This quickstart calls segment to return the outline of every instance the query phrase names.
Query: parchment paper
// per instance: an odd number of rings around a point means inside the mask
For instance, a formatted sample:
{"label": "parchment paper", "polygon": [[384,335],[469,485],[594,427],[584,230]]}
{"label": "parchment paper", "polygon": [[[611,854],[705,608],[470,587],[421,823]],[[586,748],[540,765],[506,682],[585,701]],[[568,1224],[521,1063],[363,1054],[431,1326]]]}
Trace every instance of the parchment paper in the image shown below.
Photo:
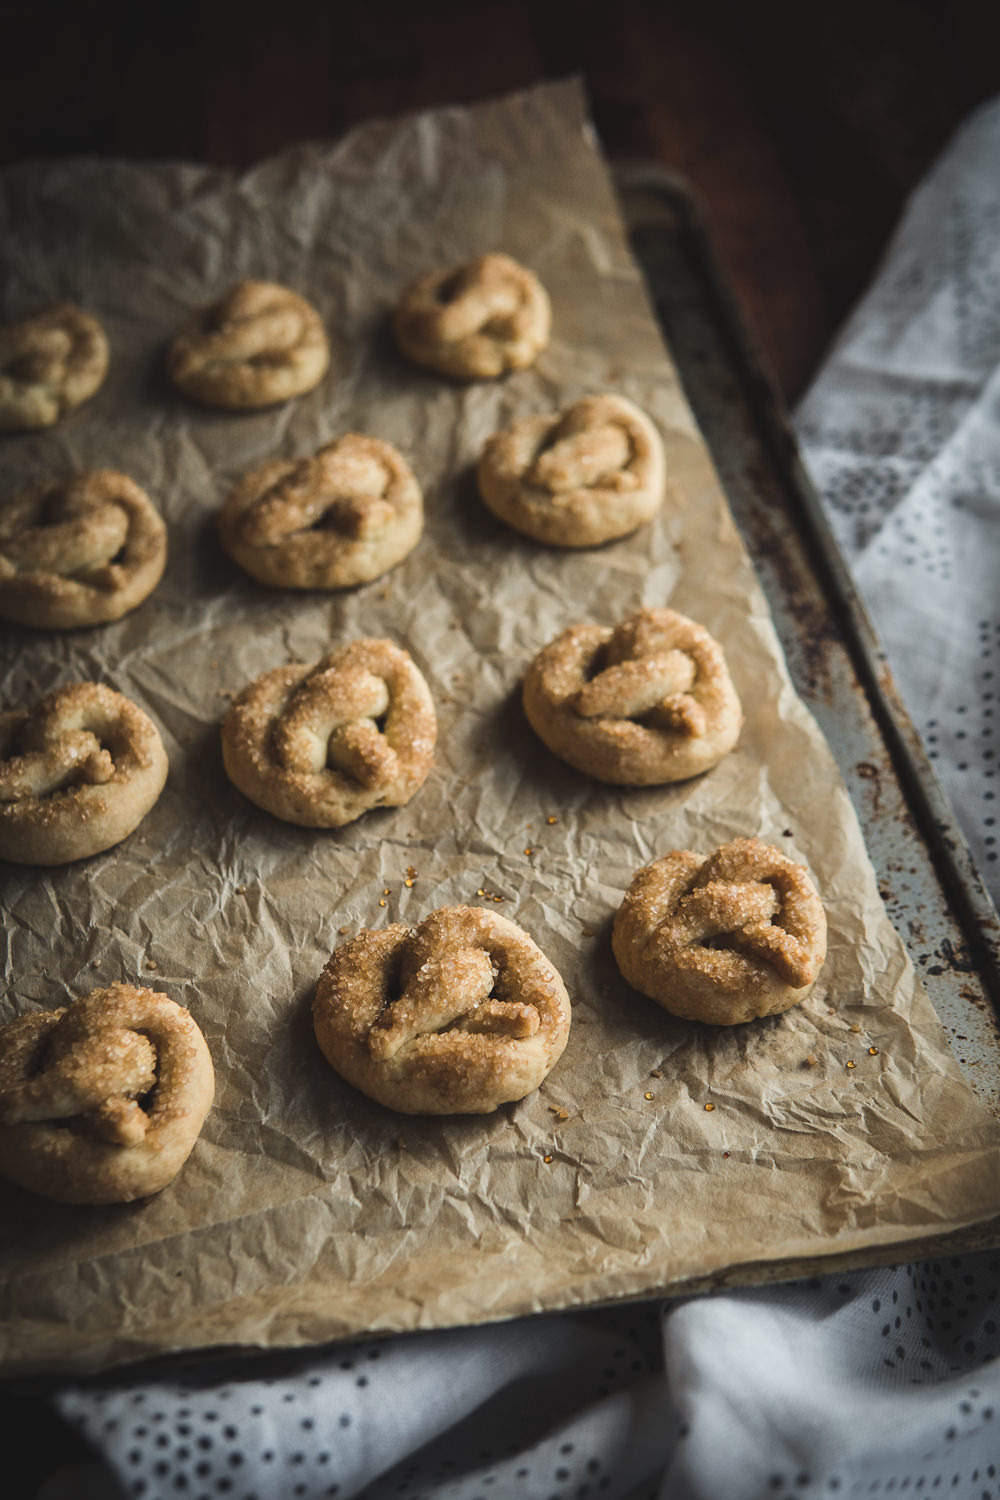
{"label": "parchment paper", "polygon": [[[481,107],[370,125],[336,145],[302,146],[240,177],[195,167],[86,162],[18,167],[0,176],[0,252],[7,318],[68,295],[104,320],[114,353],[110,377],[96,398],[49,433],[4,439],[5,494],[37,475],[113,464],[145,486],[169,521],[170,563],[156,595],[119,624],[65,635],[5,631],[1,696],[14,705],[73,678],[98,678],[135,698],[160,725],[172,764],[166,792],[134,836],[106,854],[52,872],[6,867],[2,1019],[120,979],[152,983],[190,1007],[206,1033],[218,1073],[217,1102],[193,1156],[171,1187],[143,1205],[70,1209],[0,1187],[0,1357],[7,1368],[101,1366],[163,1351],[219,1344],[292,1345],[355,1333],[468,1323],[660,1289],[737,1264],[899,1243],[1000,1211],[998,1129],[967,1088],[881,904],[856,821],[828,748],[791,688],[766,606],[652,316],[576,86],[568,83]],[[312,1039],[309,1010],[315,979],[340,934],[495,896],[559,966],[575,1005],[569,1049],[538,1093],[487,1118],[420,1119],[398,1116],[360,1096],[331,1072]],[[620,980],[610,952],[610,921],[635,868],[674,846],[707,850],[738,834],[759,834],[810,865],[829,910],[831,950],[820,982],[804,1005],[777,1019],[724,1032],[675,1021]],[[441,716],[437,769],[409,807],[370,814],[341,832],[302,831],[254,809],[225,779],[217,727],[228,698],[252,677],[291,658],[310,660],[357,634],[384,634],[408,647],[428,678]],[[638,605],[668,603],[703,622],[723,643],[748,720],[738,749],[708,775],[676,788],[630,791],[598,785],[552,758],[524,723],[517,690],[526,662],[556,632],[583,618],[611,624]],[[256,586],[221,554],[212,524],[223,495],[243,470],[273,455],[300,456],[351,428],[389,439],[407,454],[427,492],[427,531],[413,555],[385,579],[344,595],[293,595]],[[471,469],[484,438],[513,418],[612,388],[649,410],[666,440],[672,491],[660,517],[625,541],[576,555],[535,546],[491,519],[477,499]],[[259,415],[199,410],[169,389],[161,373],[164,344],[192,307],[209,302],[240,275],[287,281],[318,305],[333,337],[333,368],[315,393]],[[463,386],[414,369],[393,352],[386,314],[411,275],[493,248],[519,256],[540,274],[554,301],[554,341],[534,369],[499,382]]]}

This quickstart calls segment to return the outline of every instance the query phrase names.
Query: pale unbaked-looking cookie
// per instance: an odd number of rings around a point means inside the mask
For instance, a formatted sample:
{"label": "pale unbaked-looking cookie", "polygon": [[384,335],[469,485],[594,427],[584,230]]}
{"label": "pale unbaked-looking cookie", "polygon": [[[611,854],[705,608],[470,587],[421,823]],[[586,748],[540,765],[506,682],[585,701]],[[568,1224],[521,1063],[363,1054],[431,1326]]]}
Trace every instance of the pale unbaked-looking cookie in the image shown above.
{"label": "pale unbaked-looking cookie", "polygon": [[246,279],[235,284],[221,300],[195,313],[185,324],[170,346],[166,365],[171,379],[185,394],[207,404],[234,409],[260,408],[290,399],[314,388],[328,369],[330,354],[327,336],[318,312],[304,297],[280,284]]}
{"label": "pale unbaked-looking cookie", "polygon": [[489,439],[483,448],[477,471],[480,493],[487,508],[512,527],[539,542],[566,547],[592,547],[629,534],[655,514],[664,499],[665,467],[662,442],[652,422],[638,407],[620,396],[605,395],[582,398],[563,411],[521,418]]}
{"label": "pale unbaked-looking cookie", "polygon": [[530,366],[548,342],[552,317],[548,296],[535,274],[507,255],[491,252],[462,265],[426,274],[407,286],[395,311],[394,325],[397,341],[404,354],[420,365],[458,378],[487,379]]}
{"label": "pale unbaked-looking cookie", "polygon": [[231,493],[219,516],[219,534],[226,551],[249,575],[270,586],[306,589],[341,589],[374,579],[401,561],[417,545],[423,526],[423,498],[418,482],[400,453],[391,445],[378,439],[352,433],[321,448],[313,457],[295,462],[275,460],[244,475]]}
{"label": "pale unbaked-looking cookie", "polygon": [[732,684],[721,647],[702,626],[673,610],[648,608],[637,611],[612,629],[589,624],[573,625],[543,649],[531,663],[524,682],[523,699],[527,719],[544,743],[563,760],[599,780],[630,786],[656,785],[687,779],[712,767],[735,746],[743,721],[739,700]]}
{"label": "pale unbaked-looking cookie", "polygon": [[109,468],[80,474],[63,481],[37,481],[0,505],[0,617],[33,627],[68,629],[115,621],[140,604],[154,589],[162,576],[166,559],[166,526],[144,491],[130,477]]}
{"label": "pale unbaked-looking cookie", "polygon": [[166,779],[169,764],[158,731],[148,716],[131,700],[103,684],[80,681],[44,695],[32,709],[0,712],[0,858],[27,864],[56,865],[87,857],[115,845],[131,833],[157,801]]}
{"label": "pale unbaked-looking cookie", "polygon": [[308,827],[341,827],[372,808],[406,804],[424,782],[435,759],[436,717],[428,685],[407,652],[385,639],[362,638],[335,650],[315,664],[285,666],[260,676],[239,694],[226,713],[222,726],[223,760],[230,779],[253,803],[283,820]]}
{"label": "pale unbaked-looking cookie", "polygon": [[65,1008],[27,1014],[0,1028],[0,1174],[30,1191],[62,1202],[96,1204],[128,1202],[159,1192],[173,1179],[192,1151],[214,1097],[214,1073],[208,1046],[190,1013],[163,994],[123,983],[94,991]]}
{"label": "pale unbaked-looking cookie", "polygon": [[755,838],[742,838],[721,846],[708,857],[676,849],[636,873],[614,920],[612,949],[626,981],[676,1016],[717,1025],[732,1025],[785,1011],[805,998],[818,976],[826,954],[826,920],[824,908],[806,869],[769,844]]}
{"label": "pale unbaked-looking cookie", "polygon": [[378,1102],[407,1114],[485,1114],[536,1089],[564,1051],[570,1027],[570,1003],[564,984],[551,962],[524,931],[497,913],[480,908],[459,907],[436,910],[413,930],[397,923],[382,931],[365,931],[333,952],[319,980],[312,1012],[317,1040],[330,1065],[350,1083]]}
{"label": "pale unbaked-looking cookie", "polygon": [[0,430],[37,429],[53,425],[64,413],[79,406],[98,390],[105,377],[110,359],[107,339],[98,321],[69,302],[59,302],[11,324],[0,326]]}

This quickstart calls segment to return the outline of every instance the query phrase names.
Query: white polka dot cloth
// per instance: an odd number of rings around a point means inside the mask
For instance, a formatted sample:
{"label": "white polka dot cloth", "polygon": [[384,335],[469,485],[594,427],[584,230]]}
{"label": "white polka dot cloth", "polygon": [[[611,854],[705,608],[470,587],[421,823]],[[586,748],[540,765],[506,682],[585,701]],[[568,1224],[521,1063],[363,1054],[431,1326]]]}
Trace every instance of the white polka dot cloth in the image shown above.
{"label": "white polka dot cloth", "polygon": [[[1000,1500],[1000,1255],[988,1254],[676,1302],[271,1356],[180,1365],[64,1387],[58,1409],[89,1438],[104,1460],[48,1480],[42,1499],[319,1500],[514,1500],[839,1500],[843,1497]],[[801,412],[805,454],[908,700],[986,876],[998,891],[993,724],[1000,642],[1000,108],[998,103],[977,115],[915,197],[877,284],[856,312]]]}
{"label": "white polka dot cloth", "polygon": [[[107,1466],[89,1473],[87,1499],[300,1500],[514,1500],[832,1500],[911,1493],[957,1500],[1000,1500],[1000,1255],[986,1254],[791,1285],[572,1317],[545,1317],[487,1328],[339,1346],[325,1351],[179,1366],[153,1380],[144,1372],[64,1390],[57,1405],[106,1456]],[[80,1470],[47,1486],[42,1500],[81,1500]]]}

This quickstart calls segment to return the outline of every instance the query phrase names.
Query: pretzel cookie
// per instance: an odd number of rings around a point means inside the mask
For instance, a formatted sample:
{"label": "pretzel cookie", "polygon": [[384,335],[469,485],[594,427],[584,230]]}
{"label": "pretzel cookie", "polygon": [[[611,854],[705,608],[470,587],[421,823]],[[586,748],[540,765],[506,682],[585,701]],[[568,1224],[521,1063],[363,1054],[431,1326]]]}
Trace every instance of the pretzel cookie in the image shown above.
{"label": "pretzel cookie", "polygon": [[314,388],[325,374],[330,360],[327,336],[318,312],[304,297],[277,283],[248,280],[237,282],[221,300],[191,316],[169,348],[167,366],[172,381],[187,395],[209,405],[240,409],[259,408],[290,399]]}
{"label": "pretzel cookie", "polygon": [[742,711],[720,646],[704,628],[674,610],[644,608],[611,629],[585,623],[570,627],[542,650],[529,666],[522,693],[527,720],[546,745],[564,761],[602,781],[631,786],[664,784],[692,777],[712,767],[736,744],[742,723]]}
{"label": "pretzel cookie", "polygon": [[436,718],[428,686],[408,653],[384,639],[360,638],[311,665],[286,665],[257,678],[234,700],[222,724],[222,754],[229,778],[253,803],[283,820],[308,827],[340,827],[373,808],[406,804],[424,782],[435,758]]}
{"label": "pretzel cookie", "polygon": [[311,589],[341,589],[374,579],[401,561],[414,548],[423,528],[423,496],[413,473],[397,450],[388,443],[358,434],[350,434],[321,448],[314,457],[296,462],[273,461],[247,474],[231,493],[219,517],[220,538],[227,552],[254,579],[276,587]]}
{"label": "pretzel cookie", "polygon": [[76,628],[117,620],[141,603],[159,583],[166,561],[166,526],[144,491],[125,474],[106,469],[82,473],[62,482],[38,481],[0,505],[0,616],[24,625],[46,628]]}
{"label": "pretzel cookie", "polygon": [[805,868],[758,838],[742,838],[719,847],[708,857],[677,849],[637,872],[617,913],[613,930],[613,948],[621,973],[630,984],[677,1016],[718,1025],[733,1025],[789,1009],[806,996],[818,975],[826,955],[826,920],[822,903]]}
{"label": "pretzel cookie", "polygon": [[548,342],[552,317],[548,295],[535,274],[510,257],[500,253],[488,253],[459,266],[433,272],[416,279],[404,292],[395,312],[395,334],[401,350],[416,363],[452,376],[470,379],[487,379],[530,366]]}
{"label": "pretzel cookie", "polygon": [[66,301],[49,306],[12,324],[0,326],[0,430],[37,429],[53,425],[64,413],[77,407],[97,391],[106,376],[110,353],[103,329],[93,317]]}
{"label": "pretzel cookie", "polygon": [[437,910],[412,930],[398,923],[382,931],[365,931],[333,952],[318,982],[313,1011],[317,1040],[330,1065],[346,1080],[376,1101],[407,1114],[485,1114],[536,1089],[564,1050],[570,1026],[570,1003],[564,984],[548,959],[527,934],[507,919],[481,908],[458,907]]}
{"label": "pretzel cookie", "polygon": [[56,865],[87,857],[113,846],[130,834],[156,802],[166,780],[168,762],[159,734],[149,717],[128,698],[102,684],[80,682],[49,692],[31,710],[0,713],[0,858],[27,864]]}
{"label": "pretzel cookie", "polygon": [[170,1182],[190,1155],[214,1098],[214,1071],[205,1039],[188,1011],[160,993],[124,984],[99,989],[59,1010],[26,1014],[0,1029],[0,1174],[31,1191],[61,1202],[99,1204],[132,1201],[158,1192]]}
{"label": "pretzel cookie", "polygon": [[622,397],[605,395],[584,398],[560,412],[524,417],[490,438],[484,446],[477,469],[479,490],[486,506],[508,525],[539,542],[564,547],[591,547],[627,535],[656,514],[664,497],[665,471],[662,441],[647,415]]}

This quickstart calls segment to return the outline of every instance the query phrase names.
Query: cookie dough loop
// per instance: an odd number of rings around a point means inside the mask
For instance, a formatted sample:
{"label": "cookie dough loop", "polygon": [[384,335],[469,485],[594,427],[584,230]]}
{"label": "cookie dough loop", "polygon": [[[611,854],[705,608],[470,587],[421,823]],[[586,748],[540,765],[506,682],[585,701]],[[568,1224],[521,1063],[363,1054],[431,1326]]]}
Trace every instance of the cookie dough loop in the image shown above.
{"label": "cookie dough loop", "polygon": [[171,344],[167,360],[168,373],[176,386],[188,396],[209,405],[235,409],[255,409],[291,399],[316,387],[329,366],[330,352],[326,333],[317,310],[301,295],[278,283],[244,280],[236,283],[222,299],[192,316]]}
{"label": "cookie dough loop", "polygon": [[84,858],[112,847],[133,831],[156,802],[167,778],[168,762],[159,734],[149,717],[129,699],[103,684],[83,682],[65,686],[43,696],[32,709],[0,712],[0,858],[31,865],[56,865]]}
{"label": "cookie dough loop", "polygon": [[315,664],[283,666],[256,679],[232,702],[221,727],[224,766],[233,784],[257,806],[286,821],[307,827],[338,828],[373,808],[406,804],[424,782],[433,764],[437,725],[432,699],[425,680],[407,652],[386,639],[362,638],[335,650]]}
{"label": "cookie dough loop", "polygon": [[806,998],[825,960],[827,927],[824,908],[806,869],[769,844],[754,838],[740,838],[719,847],[708,857],[677,849],[637,872],[616,915],[613,930],[613,951],[626,981],[676,1016],[717,1025],[733,1025],[787,1010]]}
{"label": "cookie dough loop", "polygon": [[423,500],[418,482],[400,453],[391,444],[353,432],[321,448],[312,458],[299,461],[273,461],[247,474],[233,490],[219,516],[219,534],[225,550],[250,576],[270,586],[304,589],[341,589],[372,580],[400,562],[417,545],[423,526]]}
{"label": "cookie dough loop", "polygon": [[176,1175],[190,1154],[214,1099],[214,1071],[206,1041],[190,1013],[163,994],[125,983],[95,990],[63,1009],[26,1014],[0,1029],[0,1174],[30,1191],[62,1202],[96,1204],[129,1202],[161,1191]]}
{"label": "cookie dough loop", "polygon": [[661,438],[650,420],[638,407],[622,397],[607,395],[586,397],[562,411],[522,418],[490,438],[483,448],[476,473],[483,502],[500,519],[537,542],[571,548],[593,547],[629,534],[659,511],[665,492],[665,463]]}
{"label": "cookie dough loop", "polygon": [[105,379],[109,362],[109,349],[106,335],[97,320],[69,302],[58,302],[14,323],[0,326],[0,430],[29,430],[50,427],[65,413],[79,406],[97,391]]}
{"label": "cookie dough loop", "polygon": [[451,376],[468,379],[488,379],[531,366],[550,338],[551,312],[548,295],[535,274],[509,256],[496,252],[483,255],[465,264],[423,275],[406,288],[396,309],[394,323],[396,339],[402,351],[417,364]]}
{"label": "cookie dough loop", "polygon": [[587,624],[573,625],[548,645],[531,661],[522,692],[526,716],[537,734],[555,754],[579,770],[602,781],[629,786],[661,785],[686,779],[710,769],[735,746],[744,719],[721,647],[702,626],[671,609],[646,608],[633,613],[613,629]]}
{"label": "cookie dough loop", "polygon": [[167,559],[166,526],[145,492],[128,476],[110,468],[78,474],[64,481],[37,481],[0,505],[0,617],[35,628],[74,629],[117,620],[144,601],[160,581]]}
{"label": "cookie dough loop", "polygon": [[317,1040],[328,1062],[340,1075],[372,1099],[406,1114],[485,1114],[536,1089],[564,1051],[570,1027],[570,1001],[555,967],[527,934],[509,920],[484,908],[456,907],[435,910],[413,930],[397,923],[382,931],[365,931],[333,952],[319,979],[312,1012]]}

